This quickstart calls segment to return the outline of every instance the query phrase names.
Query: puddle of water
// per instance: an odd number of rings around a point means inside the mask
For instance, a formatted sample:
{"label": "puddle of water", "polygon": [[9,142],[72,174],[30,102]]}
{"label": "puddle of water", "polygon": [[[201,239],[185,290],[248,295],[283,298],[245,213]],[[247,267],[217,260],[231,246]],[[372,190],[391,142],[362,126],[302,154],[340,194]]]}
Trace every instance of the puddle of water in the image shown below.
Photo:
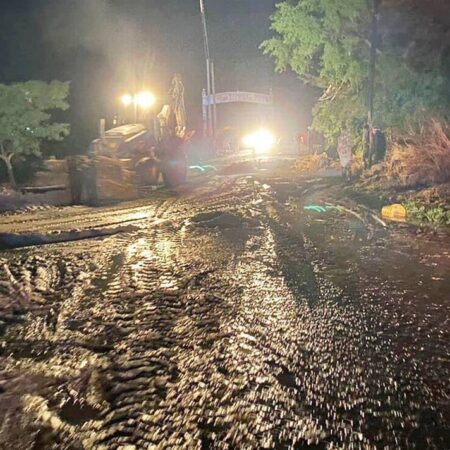
{"label": "puddle of water", "polygon": [[243,218],[231,213],[218,211],[219,212],[203,213],[198,215],[192,218],[192,222],[204,227],[209,228],[242,228],[246,220]]}
{"label": "puddle of water", "polygon": [[281,372],[277,377],[278,380],[281,385],[288,388],[296,388],[297,386],[295,375],[291,373],[287,372]]}
{"label": "puddle of water", "polygon": [[60,409],[59,414],[62,420],[72,425],[81,425],[86,422],[99,419],[101,414],[100,411],[87,404],[82,404],[73,401],[69,401]]}

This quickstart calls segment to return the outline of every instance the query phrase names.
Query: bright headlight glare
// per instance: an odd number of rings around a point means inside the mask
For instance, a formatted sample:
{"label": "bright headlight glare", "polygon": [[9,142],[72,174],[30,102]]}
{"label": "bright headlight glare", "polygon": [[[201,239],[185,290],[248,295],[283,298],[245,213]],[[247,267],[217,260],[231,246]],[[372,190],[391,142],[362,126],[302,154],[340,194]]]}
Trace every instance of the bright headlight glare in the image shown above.
{"label": "bright headlight glare", "polygon": [[254,149],[258,153],[265,153],[271,150],[275,143],[275,136],[269,130],[261,129],[254,133],[244,137],[243,142],[245,146]]}
{"label": "bright headlight glare", "polygon": [[153,106],[156,100],[154,95],[152,93],[145,91],[143,91],[136,95],[135,100],[136,104],[142,108],[149,108]]}
{"label": "bright headlight glare", "polygon": [[244,137],[243,140],[244,145],[248,147],[253,147],[254,143],[254,135],[248,135]]}

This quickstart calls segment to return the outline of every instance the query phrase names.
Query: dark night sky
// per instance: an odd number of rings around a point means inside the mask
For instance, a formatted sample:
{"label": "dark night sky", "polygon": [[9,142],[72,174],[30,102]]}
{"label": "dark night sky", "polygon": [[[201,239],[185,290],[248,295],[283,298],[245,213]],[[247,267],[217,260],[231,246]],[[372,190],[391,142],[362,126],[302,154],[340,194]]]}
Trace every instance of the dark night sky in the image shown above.
{"label": "dark night sky", "polygon": [[[30,79],[57,79],[71,81],[71,109],[62,117],[72,125],[72,133],[65,145],[68,151],[83,151],[96,132],[99,117],[112,117],[119,107],[117,97],[135,84],[149,88],[162,98],[167,91],[172,74],[180,72],[185,80],[190,126],[195,127],[199,125],[201,109],[201,91],[205,84],[202,34],[198,0],[0,0],[0,82],[24,81]],[[279,120],[291,133],[303,129],[309,124],[315,92],[301,84],[293,74],[274,75],[272,60],[262,55],[258,47],[269,34],[269,19],[277,0],[205,0],[208,10],[209,30],[217,74],[217,90],[250,90],[266,92],[273,88]],[[430,15],[444,23],[450,23],[449,0],[408,0],[415,3],[421,14]],[[222,113],[222,126],[226,124]]]}
{"label": "dark night sky", "polygon": [[[202,35],[198,0],[2,0],[1,4],[0,31],[0,82],[7,82],[31,79],[58,79],[72,81],[71,109],[66,118],[72,125],[72,135],[67,145],[72,146],[71,151],[81,151],[95,134],[97,119],[103,116],[112,116],[118,109],[117,97],[136,83],[150,88],[162,97],[167,90],[172,74],[178,72],[182,73],[186,86],[190,125],[197,126],[200,119],[200,98],[205,82]],[[291,131],[308,125],[313,97],[312,92],[304,87],[293,75],[275,76],[271,59],[262,55],[258,47],[269,34],[269,17],[274,10],[275,0],[206,0],[211,44],[217,72],[217,90],[250,90],[267,92],[273,87],[279,109],[289,118]]]}

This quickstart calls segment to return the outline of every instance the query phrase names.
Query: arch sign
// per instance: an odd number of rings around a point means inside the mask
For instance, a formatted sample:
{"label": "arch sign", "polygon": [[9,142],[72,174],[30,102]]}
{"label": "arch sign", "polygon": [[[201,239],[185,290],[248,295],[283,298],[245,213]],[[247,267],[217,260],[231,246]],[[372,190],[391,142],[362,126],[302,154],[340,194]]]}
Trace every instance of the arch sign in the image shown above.
{"label": "arch sign", "polygon": [[217,124],[216,105],[220,104],[235,103],[249,103],[269,106],[273,106],[273,97],[272,93],[266,94],[251,92],[243,92],[239,91],[231,92],[225,92],[208,95],[205,89],[203,92],[202,96],[203,116],[203,132],[204,136],[211,135],[215,135],[215,131]]}
{"label": "arch sign", "polygon": [[215,95],[215,103],[214,100],[214,95],[210,95],[208,96],[205,92],[203,95],[203,106],[209,106],[214,104],[239,103],[251,103],[265,105],[273,105],[273,96],[270,94],[266,94],[250,92],[245,92],[237,91],[235,92],[227,92],[219,93]]}

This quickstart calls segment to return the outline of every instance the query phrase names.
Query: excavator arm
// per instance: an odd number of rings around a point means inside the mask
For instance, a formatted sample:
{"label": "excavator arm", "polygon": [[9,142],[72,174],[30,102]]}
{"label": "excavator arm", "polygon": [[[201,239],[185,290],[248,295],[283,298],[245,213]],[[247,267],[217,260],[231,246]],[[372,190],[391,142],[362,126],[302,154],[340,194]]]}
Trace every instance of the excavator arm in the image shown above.
{"label": "excavator arm", "polygon": [[161,140],[165,140],[170,136],[176,136],[182,139],[185,138],[187,121],[186,116],[185,100],[184,96],[185,90],[180,74],[175,74],[172,80],[171,87],[169,92],[171,103],[164,105],[161,111],[158,115],[159,137]]}

